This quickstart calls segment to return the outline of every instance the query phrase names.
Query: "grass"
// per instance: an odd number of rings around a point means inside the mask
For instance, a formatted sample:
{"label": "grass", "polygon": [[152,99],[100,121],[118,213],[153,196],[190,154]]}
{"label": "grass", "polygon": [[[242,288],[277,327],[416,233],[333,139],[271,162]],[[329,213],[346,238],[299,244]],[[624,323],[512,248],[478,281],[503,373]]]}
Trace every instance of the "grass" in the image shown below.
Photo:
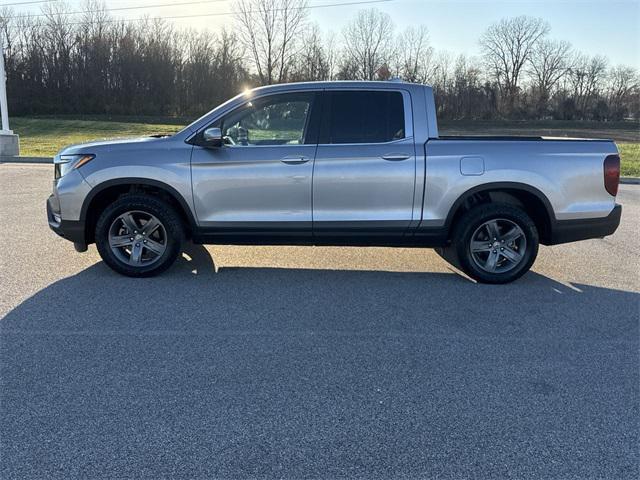
{"label": "grass", "polygon": [[621,156],[621,176],[627,176],[640,177],[640,143],[623,143],[618,145]]}
{"label": "grass", "polygon": [[[20,135],[21,156],[52,156],[66,145],[102,139],[143,136],[160,133],[172,133],[178,131],[187,123],[187,119],[152,117],[119,117],[109,118],[94,116],[80,118],[64,117],[17,117],[11,119],[11,128]],[[621,154],[623,176],[640,176],[640,126],[635,122],[617,122],[611,123],[579,122],[501,122],[443,122],[440,126],[441,134],[490,134],[598,137],[612,138],[616,141]]]}
{"label": "grass", "polygon": [[185,126],[166,123],[117,122],[113,121],[41,118],[34,118],[18,117],[10,120],[11,129],[20,136],[20,155],[25,156],[53,156],[62,148],[68,145],[103,139],[145,136],[161,133],[174,133]]}

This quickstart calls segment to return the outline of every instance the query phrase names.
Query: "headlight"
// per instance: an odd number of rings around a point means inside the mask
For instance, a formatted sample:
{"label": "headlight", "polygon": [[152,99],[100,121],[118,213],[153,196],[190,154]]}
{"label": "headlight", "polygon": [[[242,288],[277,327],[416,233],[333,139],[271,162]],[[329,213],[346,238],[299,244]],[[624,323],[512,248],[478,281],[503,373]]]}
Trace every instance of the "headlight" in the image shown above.
{"label": "headlight", "polygon": [[89,154],[73,154],[71,155],[56,155],[54,158],[54,178],[57,179],[63,176],[71,170],[79,168],[95,158],[95,155]]}

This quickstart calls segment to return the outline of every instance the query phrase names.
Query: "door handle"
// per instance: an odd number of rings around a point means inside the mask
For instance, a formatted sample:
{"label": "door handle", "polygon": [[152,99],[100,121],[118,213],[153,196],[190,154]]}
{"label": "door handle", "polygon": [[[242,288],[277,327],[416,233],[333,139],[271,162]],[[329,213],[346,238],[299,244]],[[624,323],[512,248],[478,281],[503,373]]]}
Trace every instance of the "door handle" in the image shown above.
{"label": "door handle", "polygon": [[309,160],[309,158],[302,156],[289,156],[282,158],[281,161],[282,162],[289,165],[295,165],[307,163]]}
{"label": "door handle", "polygon": [[410,158],[410,155],[404,154],[386,154],[381,157],[381,158],[385,160],[392,161],[400,161],[405,160]]}

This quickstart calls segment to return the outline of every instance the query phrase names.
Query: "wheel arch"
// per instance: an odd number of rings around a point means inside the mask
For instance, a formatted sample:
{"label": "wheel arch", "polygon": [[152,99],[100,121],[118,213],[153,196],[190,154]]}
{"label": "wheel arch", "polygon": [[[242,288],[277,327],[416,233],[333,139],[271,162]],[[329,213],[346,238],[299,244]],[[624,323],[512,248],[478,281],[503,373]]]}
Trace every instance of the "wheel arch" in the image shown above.
{"label": "wheel arch", "polygon": [[445,226],[450,236],[456,223],[462,214],[477,205],[488,203],[505,203],[515,205],[521,208],[532,218],[539,232],[541,243],[549,243],[553,227],[556,220],[553,208],[549,200],[543,192],[527,184],[515,182],[493,182],[474,187],[466,191],[455,201],[446,218]]}
{"label": "wheel arch", "polygon": [[80,221],[84,226],[86,243],[93,243],[95,226],[98,218],[103,209],[120,196],[129,193],[144,193],[158,195],[174,207],[181,218],[188,235],[195,231],[197,224],[193,214],[186,200],[177,190],[166,183],[146,178],[129,177],[109,180],[94,186],[83,202],[80,214]]}

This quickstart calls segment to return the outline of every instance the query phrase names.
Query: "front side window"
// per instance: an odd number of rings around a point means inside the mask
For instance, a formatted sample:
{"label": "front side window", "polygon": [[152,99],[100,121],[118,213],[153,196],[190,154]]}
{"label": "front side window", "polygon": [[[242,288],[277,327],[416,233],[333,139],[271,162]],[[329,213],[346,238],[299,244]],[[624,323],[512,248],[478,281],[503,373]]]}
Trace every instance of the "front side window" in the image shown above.
{"label": "front side window", "polygon": [[220,126],[224,141],[227,145],[246,146],[275,145],[297,145],[304,144],[308,121],[314,97],[314,93],[303,93],[299,94],[292,94],[274,95],[266,98],[250,101],[224,118]]}
{"label": "front side window", "polygon": [[329,118],[323,143],[341,144],[350,143],[383,143],[405,138],[404,103],[402,93],[390,91],[338,91],[329,93]]}

